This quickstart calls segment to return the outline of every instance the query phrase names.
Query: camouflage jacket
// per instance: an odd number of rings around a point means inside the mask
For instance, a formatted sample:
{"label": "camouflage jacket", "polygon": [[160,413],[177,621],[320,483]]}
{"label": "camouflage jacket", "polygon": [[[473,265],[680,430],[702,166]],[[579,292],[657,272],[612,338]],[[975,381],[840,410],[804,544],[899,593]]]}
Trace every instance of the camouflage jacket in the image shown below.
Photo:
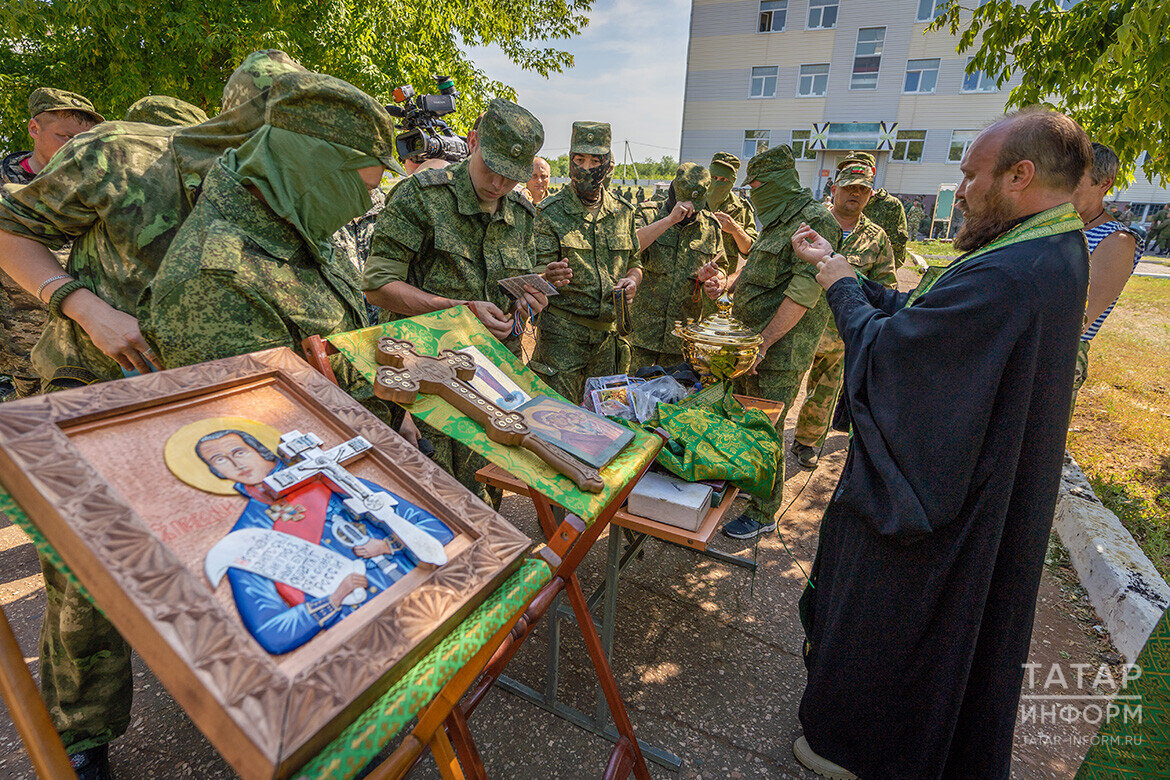
{"label": "camouflage jacket", "polygon": [[786,297],[808,310],[789,331],[768,349],[760,371],[805,371],[810,364],[829,317],[829,308],[822,289],[816,279],[816,269],[796,256],[791,245],[791,237],[804,221],[836,247],[841,247],[842,231],[835,219],[821,203],[811,200],[804,207],[786,219],[780,219],[764,229],[755,244],[736,284],[733,314],[750,328],[759,332],[771,321]]}
{"label": "camouflage jacket", "polygon": [[370,252],[371,243],[378,214],[384,209],[387,197],[382,187],[376,187],[370,191],[372,206],[366,213],[349,223],[332,236],[331,240],[336,254],[350,262],[360,277]]}
{"label": "camouflage jacket", "polygon": [[10,153],[0,161],[0,184],[13,184],[22,185],[30,183],[35,175],[26,170],[22,163],[30,157],[32,153],[28,151]]}
{"label": "camouflage jacket", "polygon": [[893,249],[895,268],[900,268],[906,261],[906,245],[910,238],[905,211],[900,200],[883,189],[879,189],[874,192],[863,213],[876,223],[886,232]]}
{"label": "camouflage jacket", "polygon": [[567,260],[573,273],[570,283],[560,289],[560,294],[550,300],[550,308],[609,324],[615,320],[612,293],[614,284],[632,268],[640,267],[635,221],[635,209],[629,202],[603,190],[603,200],[596,214],[592,213],[581,203],[573,188],[567,187],[555,194],[547,197],[539,204],[535,230],[536,262],[541,267],[558,260]]}
{"label": "camouflage jacket", "polygon": [[[116,121],[105,122],[67,142],[33,181],[24,187],[5,186],[0,191],[0,229],[58,249],[73,240],[66,270],[110,305],[126,313],[135,313],[139,296],[159,265],[180,225],[192,208],[205,172],[226,149],[235,146],[265,122],[266,92],[205,123],[191,127],[168,128]],[[69,378],[88,383],[123,377],[120,367],[94,346],[81,327],[68,318],[51,317],[32,355],[32,364],[42,379]]]}
{"label": "camouflage jacket", "polygon": [[[336,255],[324,263],[310,253],[299,233],[235,180],[220,164],[207,174],[199,201],[179,231],[141,298],[138,315],[144,336],[151,342],[166,369],[281,346],[300,352],[300,342],[311,335],[327,336],[364,326],[364,303],[355,269],[347,259]],[[340,383],[349,391],[369,390],[344,360],[333,363]]]}
{"label": "camouflage jacket", "polygon": [[[631,328],[629,340],[632,345],[655,352],[682,353],[683,345],[681,339],[673,335],[674,322],[701,317],[705,295],[697,281],[699,268],[718,258],[719,265],[726,273],[728,269],[721,238],[722,232],[717,221],[706,209],[698,211],[695,222],[685,226],[674,224],[661,234],[656,241],[641,250],[642,282],[630,308]],[[644,203],[638,208],[635,226],[640,229],[670,214],[663,199]]]}
{"label": "camouflage jacket", "polygon": [[914,202],[907,213],[908,227],[909,234],[912,238],[918,234],[922,220],[926,217],[925,212],[921,204]]}
{"label": "camouflage jacket", "polygon": [[[893,289],[897,289],[897,280],[893,263],[893,254],[891,245],[885,231],[863,213],[852,231],[843,238],[840,249],[841,254],[866,278]],[[831,315],[826,326],[826,332],[836,336],[837,330]]]}
{"label": "camouflage jacket", "polygon": [[535,261],[534,227],[536,207],[515,191],[506,194],[494,215],[482,211],[472,184],[466,161],[444,168],[418,172],[395,187],[377,221],[364,273],[362,289],[374,290],[394,281],[403,281],[425,292],[460,300],[487,300],[506,312],[511,308],[511,302],[498,283],[500,279],[533,272]]}
{"label": "camouflage jacket", "polygon": [[[720,211],[728,214],[734,220],[743,227],[748,236],[753,243],[758,237],[758,233],[754,209],[749,200],[743,198],[731,191],[726,202],[721,207],[716,208],[708,204],[708,208],[713,212]],[[734,271],[742,261],[746,260],[748,253],[740,253],[734,238],[730,233],[722,232],[722,237],[729,268]]]}
{"label": "camouflage jacket", "polygon": [[1170,209],[1164,208],[1152,216],[1149,228],[1149,233],[1150,237],[1161,237],[1163,234],[1170,235]]}

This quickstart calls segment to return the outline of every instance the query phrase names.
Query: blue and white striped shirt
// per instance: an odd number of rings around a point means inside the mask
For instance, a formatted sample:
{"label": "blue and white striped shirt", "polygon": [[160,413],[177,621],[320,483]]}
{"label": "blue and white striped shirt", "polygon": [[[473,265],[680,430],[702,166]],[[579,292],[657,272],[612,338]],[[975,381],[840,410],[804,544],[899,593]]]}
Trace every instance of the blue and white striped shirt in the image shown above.
{"label": "blue and white striped shirt", "polygon": [[[1123,231],[1134,235],[1136,244],[1133,265],[1135,270],[1142,254],[1142,241],[1139,236],[1120,222],[1112,220],[1098,226],[1084,231],[1090,255],[1107,236],[1119,231]],[[1116,305],[1116,299],[1106,309],[1085,331],[1080,339],[1085,342],[1091,341]]]}

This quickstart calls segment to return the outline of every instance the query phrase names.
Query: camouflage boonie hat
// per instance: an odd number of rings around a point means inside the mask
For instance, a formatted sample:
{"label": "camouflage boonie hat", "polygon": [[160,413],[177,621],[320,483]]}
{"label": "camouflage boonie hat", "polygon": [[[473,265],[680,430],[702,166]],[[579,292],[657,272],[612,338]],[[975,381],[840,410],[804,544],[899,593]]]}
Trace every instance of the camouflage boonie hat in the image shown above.
{"label": "camouflage boonie hat", "polygon": [[845,157],[838,161],[836,170],[839,171],[845,166],[851,163],[861,162],[867,165],[876,172],[876,158],[867,152],[855,151],[851,151]]}
{"label": "camouflage boonie hat", "polygon": [[165,95],[152,95],[140,99],[130,106],[125,115],[125,121],[145,123],[165,127],[195,125],[209,120],[207,114],[196,106],[180,99]]}
{"label": "camouflage boonie hat", "polygon": [[741,164],[740,159],[731,153],[723,152],[717,152],[713,157],[710,166],[710,171],[713,176],[718,175],[729,179],[734,180],[738,174]]}
{"label": "camouflage boonie hat", "polygon": [[834,184],[838,186],[864,185],[872,189],[874,178],[874,168],[862,161],[852,161],[838,167]]}
{"label": "camouflage boonie hat", "polygon": [[573,122],[571,144],[569,151],[570,155],[577,154],[588,154],[598,156],[603,156],[611,154],[611,128],[610,123],[581,121]]}
{"label": "camouflage boonie hat", "polygon": [[392,170],[402,170],[394,158],[394,134],[392,121],[384,106],[363,91],[343,80],[323,74],[306,72],[283,74],[275,78],[270,89],[265,115],[266,124],[342,145],[370,155]]}
{"label": "camouflage boonie hat", "polygon": [[86,98],[75,93],[59,89],[43,87],[33,90],[28,99],[29,117],[35,117],[42,112],[72,110],[81,112],[91,116],[98,123],[104,122],[105,118],[95,110],[93,104]]}
{"label": "camouflage boonie hat", "polygon": [[671,185],[677,202],[691,201],[697,211],[703,209],[706,204],[706,195],[711,182],[710,172],[702,166],[695,163],[683,163],[677,170],[676,175]]}
{"label": "camouflage boonie hat", "polygon": [[246,57],[230,76],[224,88],[221,100],[221,112],[227,112],[259,95],[273,84],[274,78],[282,74],[298,72],[303,73],[311,72],[285,52],[275,49],[254,52]]}
{"label": "camouflage boonie hat", "polygon": [[747,183],[758,180],[760,176],[772,172],[791,169],[795,169],[795,160],[791,148],[786,145],[777,145],[757,154],[750,159],[746,168],[745,179]]}
{"label": "camouflage boonie hat", "polygon": [[534,115],[515,103],[498,98],[492,100],[479,122],[477,133],[479,141],[479,148],[485,163],[490,170],[506,179],[521,182],[531,178],[534,158],[542,145],[544,138],[543,127]]}

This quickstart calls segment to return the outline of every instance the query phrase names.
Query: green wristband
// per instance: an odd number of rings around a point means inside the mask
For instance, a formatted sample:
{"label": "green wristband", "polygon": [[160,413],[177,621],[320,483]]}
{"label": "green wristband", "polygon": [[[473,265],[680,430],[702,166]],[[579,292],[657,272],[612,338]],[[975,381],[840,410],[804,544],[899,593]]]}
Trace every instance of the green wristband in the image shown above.
{"label": "green wristband", "polygon": [[52,294],[48,303],[48,308],[50,315],[55,317],[66,318],[62,310],[62,306],[66,298],[71,294],[77,290],[85,287],[84,282],[74,279],[57,288]]}

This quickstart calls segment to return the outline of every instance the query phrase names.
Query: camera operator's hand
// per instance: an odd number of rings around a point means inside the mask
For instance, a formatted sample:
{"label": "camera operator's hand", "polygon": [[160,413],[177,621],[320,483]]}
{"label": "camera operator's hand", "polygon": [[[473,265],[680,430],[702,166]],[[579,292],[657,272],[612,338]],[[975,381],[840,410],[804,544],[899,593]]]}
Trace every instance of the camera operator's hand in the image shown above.
{"label": "camera operator's hand", "polygon": [[542,276],[547,281],[554,286],[559,288],[568,284],[571,279],[573,274],[567,260],[559,260],[548,264]]}
{"label": "camera operator's hand", "polygon": [[801,259],[811,264],[815,265],[833,253],[833,248],[829,242],[806,223],[803,223],[793,235],[791,241],[795,254]]}
{"label": "camera operator's hand", "polygon": [[499,309],[495,304],[485,301],[474,301],[466,303],[476,316],[494,336],[502,341],[510,336],[512,329],[512,319]]}
{"label": "camera operator's hand", "polygon": [[696,213],[696,209],[691,201],[677,202],[669,216],[672,224],[677,224],[690,217]]}

